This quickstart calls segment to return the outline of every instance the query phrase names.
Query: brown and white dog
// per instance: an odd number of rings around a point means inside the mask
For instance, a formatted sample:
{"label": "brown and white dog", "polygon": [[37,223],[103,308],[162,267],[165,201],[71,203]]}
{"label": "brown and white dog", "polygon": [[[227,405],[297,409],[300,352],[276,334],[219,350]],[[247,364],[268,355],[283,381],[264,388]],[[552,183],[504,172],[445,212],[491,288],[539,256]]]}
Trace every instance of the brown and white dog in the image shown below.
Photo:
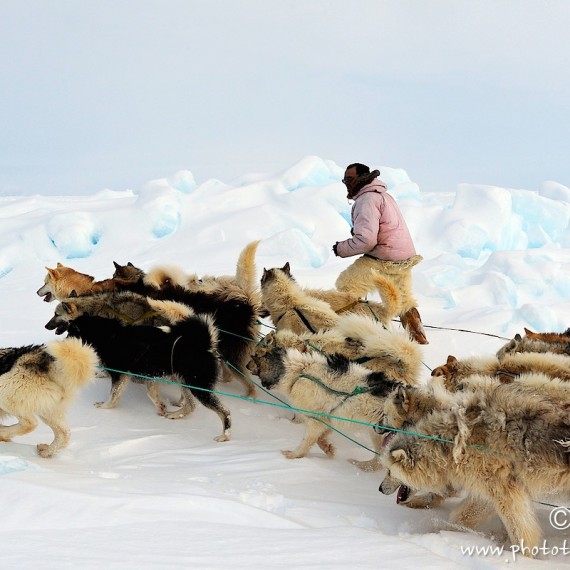
{"label": "brown and white dog", "polygon": [[37,295],[43,298],[44,302],[50,302],[55,299],[60,301],[73,296],[73,293],[78,296],[89,295],[97,293],[115,291],[115,284],[112,279],[108,279],[96,282],[93,276],[79,272],[72,268],[65,266],[58,262],[56,268],[52,268],[46,267],[47,273],[44,279],[44,284],[37,290]]}
{"label": "brown and white dog", "polygon": [[549,332],[537,333],[531,331],[525,327],[525,335],[524,337],[517,333],[513,339],[508,342],[497,351],[496,355],[501,360],[508,354],[527,352],[555,353],[570,356],[570,328],[562,333],[553,333]]}

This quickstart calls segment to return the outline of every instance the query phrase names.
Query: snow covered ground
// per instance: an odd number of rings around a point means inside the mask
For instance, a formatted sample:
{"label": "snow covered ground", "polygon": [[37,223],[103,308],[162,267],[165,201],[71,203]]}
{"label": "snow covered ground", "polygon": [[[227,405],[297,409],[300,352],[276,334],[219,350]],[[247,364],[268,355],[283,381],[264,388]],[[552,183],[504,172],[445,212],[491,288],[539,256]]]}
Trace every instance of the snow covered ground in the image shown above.
{"label": "snow covered ground", "polygon": [[[520,568],[570,568],[568,529],[555,529],[550,523],[552,507],[536,504],[546,545],[536,560],[522,559],[508,551],[469,553],[468,548],[500,546],[491,536],[501,530],[497,519],[477,533],[451,528],[447,517],[456,500],[449,500],[439,509],[417,512],[395,504],[395,498],[377,492],[383,473],[363,473],[347,462],[350,457],[369,458],[369,453],[338,434],[333,437],[339,452],[331,461],[316,448],[304,459],[288,460],[279,453],[299,441],[304,427],[290,422],[289,410],[240,398],[242,388],[238,382],[220,387],[233,418],[232,441],[215,443],[220,420],[200,405],[189,417],[176,421],[157,416],[142,387],[130,384],[117,409],[95,409],[93,402],[107,398],[110,381],[98,378],[82,391],[70,409],[71,445],[49,461],[36,456],[35,444],[52,436],[46,426],[0,447],[3,512],[0,522],[3,566],[13,568],[231,568],[501,568],[516,562]],[[344,167],[311,155],[284,171],[269,175],[248,174],[229,185],[215,178],[197,186],[190,171],[149,182],[141,192],[103,190],[88,197],[0,196],[0,347],[45,342],[55,336],[44,328],[56,305],[43,303],[36,293],[48,268],[60,262],[101,279],[112,276],[114,261],[148,268],[160,263],[173,263],[192,274],[233,274],[239,252],[250,240],[261,239],[257,260],[258,271],[290,262],[293,274],[302,285],[333,288],[336,275],[352,261],[333,257],[331,244],[349,236],[349,206],[341,180]],[[444,362],[448,356],[490,355],[525,326],[536,331],[563,331],[570,325],[570,189],[556,182],[545,182],[539,191],[461,184],[454,193],[423,193],[402,169],[378,166],[408,220],[418,251],[426,259],[414,269],[416,293],[430,344],[422,348],[426,382],[432,368]],[[364,428],[355,438],[365,443],[368,436]],[[164,385],[163,392],[176,394],[176,387]]]}

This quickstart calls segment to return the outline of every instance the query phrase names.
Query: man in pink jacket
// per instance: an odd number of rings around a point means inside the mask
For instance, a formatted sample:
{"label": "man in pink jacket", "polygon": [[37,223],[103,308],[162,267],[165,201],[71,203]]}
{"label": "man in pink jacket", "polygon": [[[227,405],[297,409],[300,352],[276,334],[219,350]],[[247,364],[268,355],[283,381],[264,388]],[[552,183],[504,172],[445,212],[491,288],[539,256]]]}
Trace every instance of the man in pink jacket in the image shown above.
{"label": "man in pink jacket", "polygon": [[352,225],[352,238],[334,244],[333,252],[341,258],[362,255],[337,277],[336,289],[353,292],[364,298],[373,288],[371,280],[372,268],[393,281],[401,296],[399,316],[402,324],[417,343],[428,344],[417,307],[417,303],[413,296],[411,268],[423,259],[417,254],[408,227],[394,198],[388,193],[386,184],[379,179],[380,172],[376,169],[371,173],[368,166],[355,162],[347,167],[343,181],[348,191],[347,198],[354,200],[351,213]]}

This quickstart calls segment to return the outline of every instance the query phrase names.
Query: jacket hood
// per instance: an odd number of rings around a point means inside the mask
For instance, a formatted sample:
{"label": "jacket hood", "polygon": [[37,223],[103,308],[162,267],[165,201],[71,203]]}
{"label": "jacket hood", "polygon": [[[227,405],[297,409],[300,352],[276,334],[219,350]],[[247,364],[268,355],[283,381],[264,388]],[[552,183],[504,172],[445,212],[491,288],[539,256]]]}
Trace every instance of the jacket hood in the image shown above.
{"label": "jacket hood", "polygon": [[375,170],[369,173],[365,174],[358,177],[352,190],[348,190],[347,198],[351,199],[363,188],[375,180],[380,174],[380,170]]}
{"label": "jacket hood", "polygon": [[349,191],[346,196],[348,198],[353,201],[362,190],[368,186],[373,186],[369,189],[376,192],[381,191],[389,189],[388,188],[385,183],[380,180],[376,180],[380,174],[380,170],[375,170],[369,174],[364,174],[363,176],[359,176],[357,181],[352,192]]}

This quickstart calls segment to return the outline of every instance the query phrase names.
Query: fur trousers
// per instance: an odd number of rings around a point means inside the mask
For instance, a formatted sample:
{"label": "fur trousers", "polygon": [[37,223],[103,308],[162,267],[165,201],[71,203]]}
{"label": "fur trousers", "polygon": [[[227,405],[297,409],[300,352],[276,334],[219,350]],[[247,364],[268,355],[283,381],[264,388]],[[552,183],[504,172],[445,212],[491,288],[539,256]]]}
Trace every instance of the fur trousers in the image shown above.
{"label": "fur trousers", "polygon": [[379,260],[368,256],[363,256],[354,261],[351,265],[339,274],[335,285],[338,290],[349,292],[363,298],[375,288],[372,280],[372,270],[376,270],[385,277],[393,282],[400,295],[399,309],[397,315],[400,316],[418,305],[413,293],[412,267],[424,259],[421,255],[417,255],[406,260],[396,262]]}

